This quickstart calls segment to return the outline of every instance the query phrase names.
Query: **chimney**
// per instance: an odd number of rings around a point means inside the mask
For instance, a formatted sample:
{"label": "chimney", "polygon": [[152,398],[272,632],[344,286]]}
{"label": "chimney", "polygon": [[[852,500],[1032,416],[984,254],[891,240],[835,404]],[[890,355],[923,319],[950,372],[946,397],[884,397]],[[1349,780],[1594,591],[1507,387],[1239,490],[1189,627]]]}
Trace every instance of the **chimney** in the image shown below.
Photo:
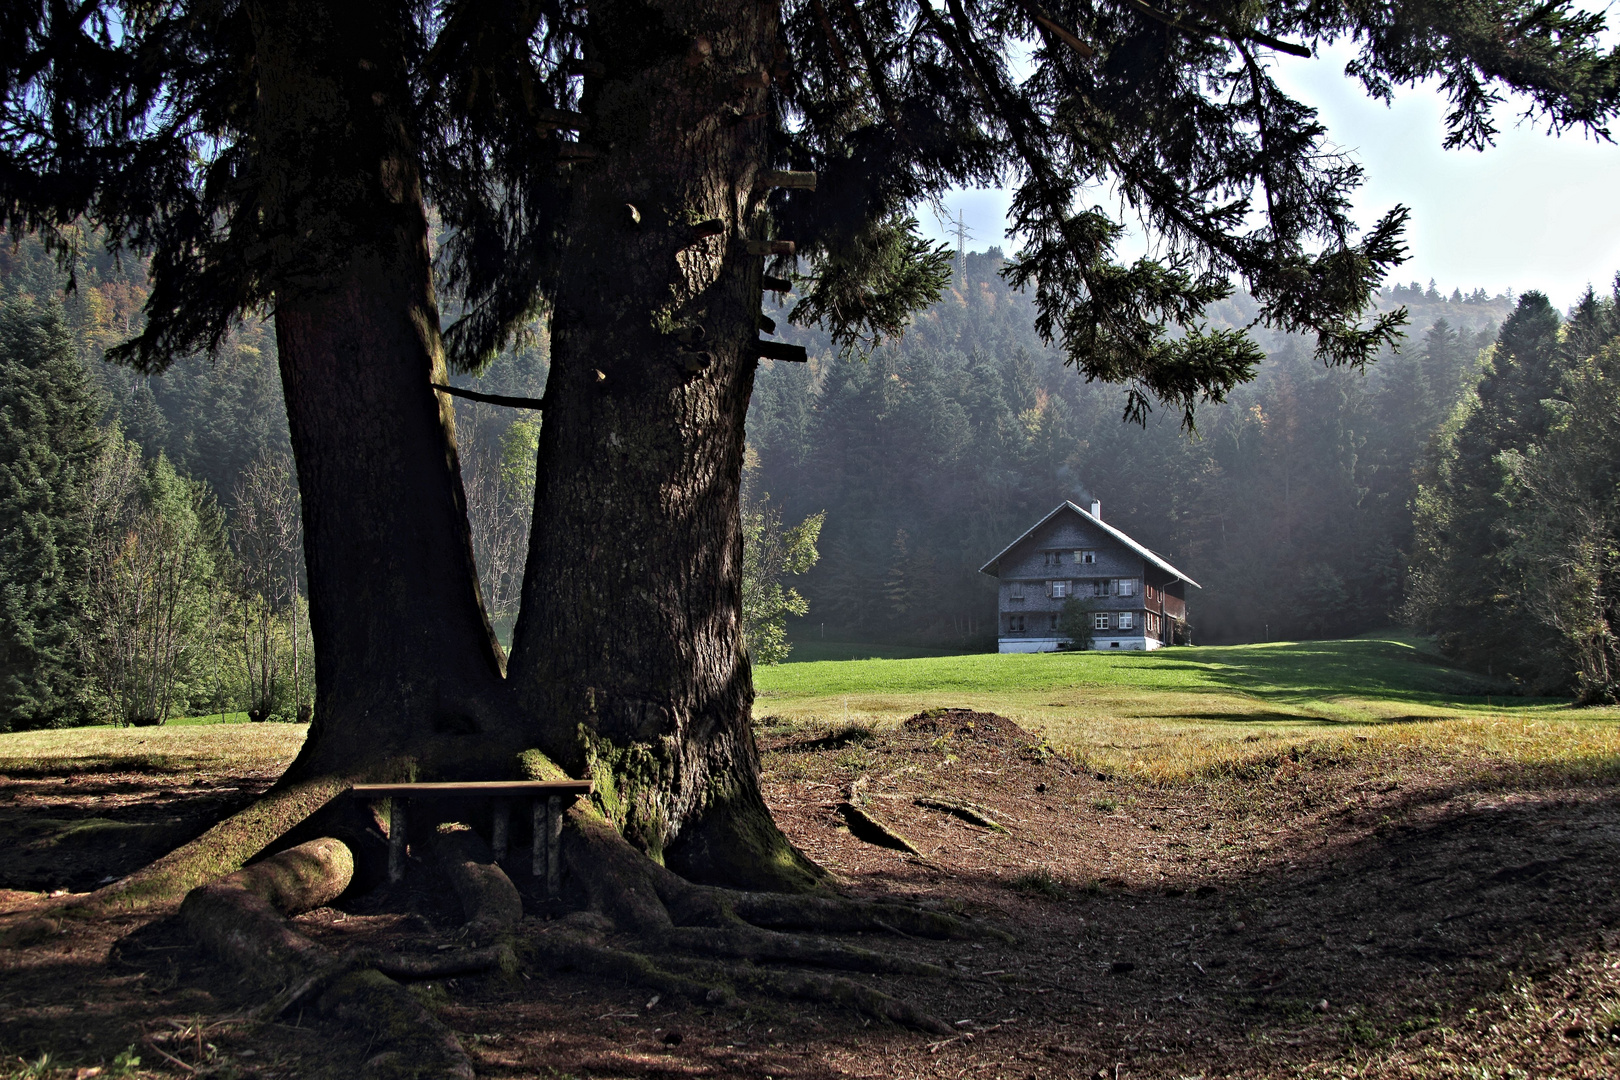
{"label": "chimney", "polygon": [[1092,499],[1090,506],[1090,512],[1093,517],[1099,520],[1101,519],[1101,514],[1100,509],[1101,505],[1100,500]]}

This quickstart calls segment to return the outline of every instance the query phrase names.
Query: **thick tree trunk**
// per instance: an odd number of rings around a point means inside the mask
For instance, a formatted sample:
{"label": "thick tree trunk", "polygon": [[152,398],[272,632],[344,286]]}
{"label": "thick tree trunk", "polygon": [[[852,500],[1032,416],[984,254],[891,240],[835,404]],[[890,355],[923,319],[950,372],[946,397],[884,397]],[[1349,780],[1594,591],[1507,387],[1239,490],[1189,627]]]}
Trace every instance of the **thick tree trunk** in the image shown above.
{"label": "thick tree trunk", "polygon": [[[552,324],[552,364],[539,449],[535,507],[521,613],[515,632],[511,676],[520,701],[536,721],[539,746],[571,772],[593,771],[611,817],[632,843],[692,879],[758,888],[817,888],[822,876],[779,834],[762,802],[751,722],[752,680],[741,637],[739,492],[747,405],[755,372],[762,261],[743,246],[765,228],[754,179],[767,165],[766,81],[777,44],[777,8],[751,0],[607,0],[591,9],[592,52],[607,74],[587,81],[584,107],[593,125],[581,142],[601,156],[577,165]],[[706,238],[695,225],[715,219],[723,228]]]}
{"label": "thick tree trunk", "polygon": [[254,211],[278,228],[278,241],[239,254],[276,282],[276,324],[281,372],[302,503],[317,693],[311,730],[298,758],[265,799],[144,870],[99,893],[96,906],[130,907],[162,902],[234,868],[299,825],[340,836],[366,858],[369,821],[338,795],[354,780],[498,778],[518,774],[517,753],[531,746],[502,675],[502,656],[482,606],[457,461],[451,403],[430,387],[445,377],[416,153],[400,110],[411,107],[403,35],[411,32],[411,10],[382,0],[333,5],[316,0],[262,0],[247,7],[255,41],[258,102],[252,151],[274,163]]}
{"label": "thick tree trunk", "polygon": [[342,5],[286,0],[253,8],[261,74],[259,123],[265,149],[288,163],[289,191],[265,194],[286,216],[295,250],[278,270],[276,325],[281,371],[304,514],[306,562],[318,692],[310,736],[286,782],[331,775],[490,772],[492,757],[520,750],[502,676],[500,651],[482,606],[465,510],[449,400],[430,388],[445,377],[417,157],[403,110],[411,108],[405,56],[410,12],[385,0]]}

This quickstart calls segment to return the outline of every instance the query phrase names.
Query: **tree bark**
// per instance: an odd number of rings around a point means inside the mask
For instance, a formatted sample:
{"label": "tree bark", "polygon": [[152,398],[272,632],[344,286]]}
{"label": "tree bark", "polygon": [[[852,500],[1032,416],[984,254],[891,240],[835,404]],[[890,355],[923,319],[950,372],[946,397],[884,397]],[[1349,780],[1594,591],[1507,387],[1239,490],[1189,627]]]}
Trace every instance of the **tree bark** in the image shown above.
{"label": "tree bark", "polygon": [[[578,165],[560,247],[566,253],[555,294],[546,416],[541,430],[529,557],[510,670],[518,699],[535,721],[538,746],[576,776],[591,771],[613,823],[639,848],[693,880],[756,888],[801,890],[819,887],[823,876],[781,837],[762,801],[750,715],[753,685],[741,634],[739,497],[746,411],[754,377],[762,260],[744,253],[744,240],[762,237],[765,223],[753,181],[770,164],[766,93],[759,76],[773,66],[777,39],[776,5],[746,0],[610,0],[592,7],[588,58],[605,65],[605,75],[587,79],[583,108],[593,124],[583,141],[599,155]],[[716,219],[725,224],[718,236],[693,226]]]}

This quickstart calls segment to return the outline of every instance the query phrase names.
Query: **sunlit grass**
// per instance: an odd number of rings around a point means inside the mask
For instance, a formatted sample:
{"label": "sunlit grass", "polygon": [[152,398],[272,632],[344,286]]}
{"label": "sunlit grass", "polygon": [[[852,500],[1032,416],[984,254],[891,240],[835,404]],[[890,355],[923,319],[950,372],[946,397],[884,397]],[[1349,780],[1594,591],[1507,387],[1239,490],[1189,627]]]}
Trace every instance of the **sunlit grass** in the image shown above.
{"label": "sunlit grass", "polygon": [[1098,769],[1166,781],[1227,770],[1307,742],[1347,753],[1422,749],[1527,765],[1608,771],[1620,768],[1620,709],[1571,709],[1562,701],[1503,697],[1485,679],[1450,667],[1410,640],[1366,638],[1342,641],[1189,648],[1143,653],[994,654],[936,658],[793,664],[756,671],[756,717],[772,716],[789,725],[893,724],[928,707],[955,706],[999,713],[1013,719]]}
{"label": "sunlit grass", "polygon": [[0,776],[57,775],[74,772],[169,772],[243,770],[261,772],[278,770],[293,759],[303,742],[308,725],[280,723],[224,724],[215,723],[139,728],[94,727],[0,734]]}

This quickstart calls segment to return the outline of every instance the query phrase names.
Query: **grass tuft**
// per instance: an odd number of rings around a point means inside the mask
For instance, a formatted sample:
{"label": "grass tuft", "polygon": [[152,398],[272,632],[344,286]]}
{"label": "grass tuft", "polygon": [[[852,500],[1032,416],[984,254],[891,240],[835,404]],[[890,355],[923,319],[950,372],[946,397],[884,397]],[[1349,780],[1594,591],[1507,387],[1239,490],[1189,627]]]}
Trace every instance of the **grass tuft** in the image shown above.
{"label": "grass tuft", "polygon": [[1067,898],[1067,891],[1060,880],[1046,868],[1040,867],[1018,875],[1012,879],[1011,886],[1020,891],[1044,897],[1053,900],[1062,900]]}

